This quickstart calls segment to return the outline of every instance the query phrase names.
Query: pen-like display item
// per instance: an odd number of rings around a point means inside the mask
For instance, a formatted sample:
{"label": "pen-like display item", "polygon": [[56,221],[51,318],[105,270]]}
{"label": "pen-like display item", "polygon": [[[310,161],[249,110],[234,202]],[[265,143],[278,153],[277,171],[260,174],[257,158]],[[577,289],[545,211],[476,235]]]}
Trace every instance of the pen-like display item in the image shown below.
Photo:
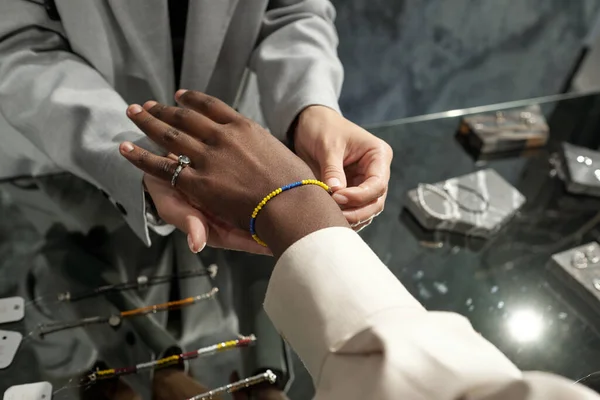
{"label": "pen-like display item", "polygon": [[213,399],[217,396],[227,393],[231,393],[239,391],[239,390],[265,382],[268,382],[272,384],[276,382],[277,377],[271,370],[267,370],[266,372],[217,388],[210,391],[193,397],[186,400],[206,400]]}
{"label": "pen-like display item", "polygon": [[109,316],[96,316],[68,322],[55,322],[38,325],[40,336],[68,329],[89,325],[106,323],[112,326],[119,326],[123,318],[129,318],[159,312],[174,310],[189,306],[201,301],[213,298],[218,291],[218,288],[214,288],[209,292],[204,294],[175,301],[154,305],[139,308],[121,312],[117,314]]}
{"label": "pen-like display item", "polygon": [[174,280],[181,280],[194,277],[207,275],[214,279],[217,273],[218,268],[214,264],[206,268],[201,268],[183,272],[178,274],[149,276],[140,276],[136,279],[131,281],[115,284],[101,286],[87,291],[78,292],[74,293],[70,292],[65,292],[61,293],[57,296],[58,302],[73,302],[92,297],[98,296],[103,294],[138,289],[143,289],[149,286],[168,283]]}
{"label": "pen-like display item", "polygon": [[83,383],[90,383],[99,380],[103,380],[115,378],[125,375],[135,374],[143,370],[158,369],[178,364],[184,361],[210,355],[221,352],[243,347],[248,347],[256,342],[256,337],[253,335],[245,337],[241,337],[237,339],[219,343],[193,351],[170,356],[147,362],[138,364],[134,366],[101,370],[96,371],[90,374],[85,378]]}

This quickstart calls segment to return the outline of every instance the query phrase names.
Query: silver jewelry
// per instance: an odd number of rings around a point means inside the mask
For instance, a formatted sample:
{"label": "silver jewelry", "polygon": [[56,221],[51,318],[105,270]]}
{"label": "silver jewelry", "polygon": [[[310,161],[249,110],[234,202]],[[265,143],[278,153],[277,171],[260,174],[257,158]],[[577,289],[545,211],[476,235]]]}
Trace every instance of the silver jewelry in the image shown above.
{"label": "silver jewelry", "polygon": [[360,226],[362,224],[370,224],[373,220],[375,217],[376,216],[372,216],[364,220],[360,220],[357,222],[349,225],[353,228]]}
{"label": "silver jewelry", "polygon": [[580,269],[584,269],[591,265],[600,264],[600,253],[595,245],[590,245],[583,251],[575,251],[572,256],[571,265],[575,268]]}
{"label": "silver jewelry", "polygon": [[[457,219],[460,217],[459,209],[471,214],[487,214],[490,207],[489,200],[485,198],[485,196],[473,189],[464,185],[456,184],[457,189],[473,194],[481,200],[482,207],[476,209],[468,207],[463,204],[455,198],[450,195],[447,181],[441,189],[435,185],[425,184],[418,185],[417,194],[418,200],[421,206],[426,212],[435,217],[442,220]],[[431,209],[425,202],[423,190],[425,188],[441,197],[449,203],[452,208],[449,216],[448,213],[442,214]]]}
{"label": "silver jewelry", "polygon": [[536,121],[536,120],[531,112],[521,112],[520,115],[520,119],[524,121],[527,125],[533,125]]}
{"label": "silver jewelry", "polygon": [[586,156],[579,155],[576,159],[578,163],[584,164],[587,166],[591,166],[593,163],[592,159]]}
{"label": "silver jewelry", "polygon": [[[441,189],[434,185],[428,184],[419,184],[417,188],[417,198],[420,205],[425,211],[433,217],[442,220],[455,220],[459,218],[460,214],[455,200],[445,191]],[[424,193],[425,188],[426,189],[439,196],[446,201],[446,203],[450,205],[450,211],[443,214],[438,212],[434,210],[425,202]]]}
{"label": "silver jewelry", "polygon": [[178,165],[172,177],[171,182],[171,186],[175,188],[176,182],[176,181],[182,170],[186,167],[191,163],[190,159],[186,156],[184,155],[180,155],[178,159],[179,164]]}
{"label": "silver jewelry", "polygon": [[580,251],[575,251],[572,256],[571,265],[575,268],[580,269],[584,269],[588,267],[588,259],[586,256],[586,254]]}
{"label": "silver jewelry", "polygon": [[[464,192],[470,193],[474,195],[480,199],[483,207],[477,208],[470,208],[459,202],[457,198],[450,196],[456,204],[458,208],[469,213],[474,214],[485,214],[488,210],[490,206],[489,201],[484,195],[477,191],[469,187],[457,183],[456,188]],[[449,194],[448,182],[443,185],[443,190]]]}
{"label": "silver jewelry", "polygon": [[588,261],[592,264],[596,264],[600,263],[600,254],[597,250],[596,246],[592,245],[591,245],[587,247],[585,251],[585,255]]}

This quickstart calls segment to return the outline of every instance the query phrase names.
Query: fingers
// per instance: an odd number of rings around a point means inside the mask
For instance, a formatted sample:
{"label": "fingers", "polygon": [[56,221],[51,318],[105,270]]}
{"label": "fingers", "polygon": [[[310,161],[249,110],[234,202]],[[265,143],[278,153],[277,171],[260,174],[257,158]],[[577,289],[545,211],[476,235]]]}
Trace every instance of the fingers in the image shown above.
{"label": "fingers", "polygon": [[249,232],[235,228],[227,229],[220,226],[211,225],[211,229],[208,243],[212,247],[220,248],[258,254],[271,256],[272,252],[267,248],[258,244],[251,236]]}
{"label": "fingers", "polygon": [[358,163],[366,165],[362,174],[366,178],[358,186],[345,188],[338,191],[333,196],[337,203],[346,207],[362,207],[378,198],[382,196],[387,192],[387,188],[390,177],[390,167],[393,155],[390,146],[380,140],[381,146],[368,154]]}
{"label": "fingers", "polygon": [[201,154],[204,146],[201,142],[156,118],[138,105],[135,104],[128,107],[127,114],[132,121],[149,137],[157,144],[167,150],[177,155],[184,154],[190,157],[195,158]]}
{"label": "fingers", "polygon": [[386,196],[381,196],[374,201],[370,203],[363,207],[343,210],[343,213],[346,218],[348,222],[353,228],[364,223],[372,219],[383,211]]}
{"label": "fingers", "polygon": [[236,120],[240,117],[236,111],[220,100],[218,99],[200,92],[181,89],[175,93],[175,100],[181,105],[203,115],[220,124],[227,124]]}
{"label": "fingers", "polygon": [[346,178],[343,165],[344,159],[343,149],[341,152],[336,152],[330,151],[324,161],[320,165],[320,178],[333,190],[338,190],[346,187]]}
{"label": "fingers", "polygon": [[203,141],[208,141],[213,137],[219,125],[203,115],[196,112],[189,108],[177,107],[172,107],[161,104],[154,101],[149,101],[144,104],[143,108],[156,118],[173,127],[194,137]]}
{"label": "fingers", "polygon": [[361,207],[379,198],[385,194],[387,189],[387,180],[383,180],[382,178],[376,176],[368,178],[358,186],[342,189],[335,193],[333,195],[334,200],[340,205],[347,207]]}
{"label": "fingers", "polygon": [[203,250],[208,240],[208,236],[209,232],[207,219],[203,213],[185,202],[182,198],[175,194],[169,184],[147,175],[145,175],[144,181],[158,213],[163,220],[167,223],[173,225],[187,235],[188,246],[192,252],[197,253]]}
{"label": "fingers", "polygon": [[266,255],[272,255],[272,252],[267,248],[256,243],[248,231],[237,228],[230,224],[214,216],[208,212],[203,213],[207,219],[210,230],[208,245],[212,247],[249,252],[250,253]]}
{"label": "fingers", "polygon": [[199,253],[204,249],[208,241],[208,235],[209,233],[207,224],[200,211],[198,215],[188,215],[183,218],[184,223],[180,229],[188,234],[187,237],[188,246],[193,253]]}
{"label": "fingers", "polygon": [[[120,145],[119,149],[122,155],[135,166],[146,173],[162,181],[170,184],[172,178],[178,165],[178,161],[171,158],[158,156],[129,142],[125,142]],[[189,178],[190,168],[183,168],[180,173],[177,179],[177,186],[183,188]]]}
{"label": "fingers", "polygon": [[[386,194],[389,180],[389,164],[382,164],[378,162],[373,162],[365,173],[366,179],[361,182],[358,186],[348,187],[337,191],[333,196],[334,200],[340,205],[347,207],[361,207],[377,199]],[[376,163],[378,165],[372,165]]]}

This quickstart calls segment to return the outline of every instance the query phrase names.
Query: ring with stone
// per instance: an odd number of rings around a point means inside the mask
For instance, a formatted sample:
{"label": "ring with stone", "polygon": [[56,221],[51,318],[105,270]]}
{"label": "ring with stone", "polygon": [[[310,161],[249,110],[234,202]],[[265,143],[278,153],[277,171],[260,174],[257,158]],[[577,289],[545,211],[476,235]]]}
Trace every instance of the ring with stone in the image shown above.
{"label": "ring with stone", "polygon": [[190,161],[189,157],[188,157],[184,155],[179,155],[178,160],[178,165],[176,168],[171,180],[171,187],[175,187],[177,179],[183,169],[189,165],[190,165],[191,161]]}
{"label": "ring with stone", "polygon": [[575,268],[580,269],[584,269],[588,267],[588,259],[585,254],[581,251],[575,251],[572,257],[571,261],[571,265]]}

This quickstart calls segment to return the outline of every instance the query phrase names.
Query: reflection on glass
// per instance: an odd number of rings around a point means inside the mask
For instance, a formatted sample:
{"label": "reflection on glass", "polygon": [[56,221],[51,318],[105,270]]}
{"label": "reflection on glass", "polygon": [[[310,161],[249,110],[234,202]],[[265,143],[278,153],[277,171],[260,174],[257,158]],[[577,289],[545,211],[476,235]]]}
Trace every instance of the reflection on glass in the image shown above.
{"label": "reflection on glass", "polygon": [[537,340],[543,332],[543,325],[542,316],[538,313],[529,309],[523,309],[512,313],[508,319],[507,324],[508,330],[510,334],[516,341],[523,342],[529,342]]}

